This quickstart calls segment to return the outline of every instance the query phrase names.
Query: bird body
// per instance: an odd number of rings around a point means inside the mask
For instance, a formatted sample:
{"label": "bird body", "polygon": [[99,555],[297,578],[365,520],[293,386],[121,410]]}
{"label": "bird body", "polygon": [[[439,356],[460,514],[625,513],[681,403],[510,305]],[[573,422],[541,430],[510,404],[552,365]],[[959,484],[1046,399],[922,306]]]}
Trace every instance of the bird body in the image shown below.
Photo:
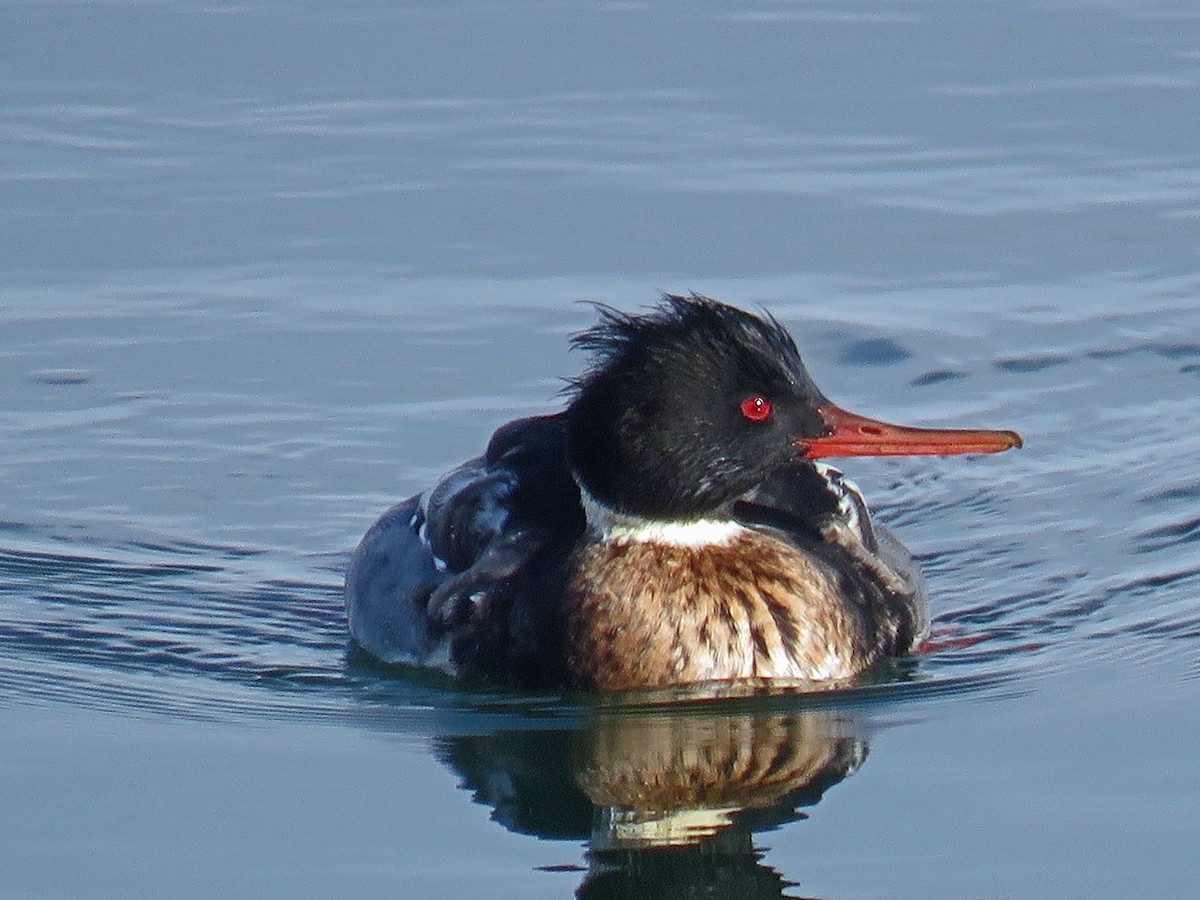
{"label": "bird body", "polygon": [[601,306],[601,323],[575,337],[575,345],[593,353],[592,367],[576,380],[565,412],[507,423],[494,434],[484,455],[461,465],[424,493],[401,502],[377,521],[355,551],[345,582],[351,635],[365,650],[385,661],[439,666],[460,675],[520,686],[607,691],[755,678],[807,682],[844,682],[883,659],[911,652],[929,630],[923,581],[904,546],[884,527],[872,522],[861,493],[842,473],[815,458],[827,455],[992,452],[1021,444],[1013,432],[910,429],[856,416],[831,404],[812,383],[786,330],[774,318],[756,316],[707,298],[670,295],[646,315],[629,315]]}

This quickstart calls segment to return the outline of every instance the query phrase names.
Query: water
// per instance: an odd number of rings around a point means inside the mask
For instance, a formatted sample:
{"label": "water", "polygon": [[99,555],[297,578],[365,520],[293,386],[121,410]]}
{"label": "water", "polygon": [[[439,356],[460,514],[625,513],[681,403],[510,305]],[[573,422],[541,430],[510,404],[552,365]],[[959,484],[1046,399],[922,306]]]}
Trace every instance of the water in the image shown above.
{"label": "water", "polygon": [[[1200,19],[1187,4],[860,3],[263,4],[3,3],[0,12],[0,598],[0,896],[646,896],[993,897],[1192,896],[1199,881],[1199,728],[1200,270]],[[579,370],[565,337],[592,319],[581,298],[637,307],[660,289],[703,291],[746,306],[765,304],[793,329],[816,380],[843,405],[903,422],[1017,427],[1027,447],[992,459],[862,460],[846,467],[922,560],[945,647],[873,685],[820,697],[784,695],[616,707],[576,698],[464,690],[440,680],[381,671],[347,650],[339,582],[351,548],[377,513],[478,449],[500,421],[557,406],[560,379]]]}

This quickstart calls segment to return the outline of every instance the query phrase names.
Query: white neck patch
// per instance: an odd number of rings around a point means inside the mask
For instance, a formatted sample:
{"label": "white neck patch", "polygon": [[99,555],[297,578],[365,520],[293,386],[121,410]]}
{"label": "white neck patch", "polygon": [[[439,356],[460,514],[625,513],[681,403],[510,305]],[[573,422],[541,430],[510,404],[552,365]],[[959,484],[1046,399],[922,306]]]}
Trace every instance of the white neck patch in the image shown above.
{"label": "white neck patch", "polygon": [[715,546],[726,546],[745,530],[744,526],[734,521],[714,519],[702,519],[682,521],[651,519],[617,512],[594,498],[581,484],[579,490],[589,530],[605,541],[652,543],[662,545],[696,548]]}

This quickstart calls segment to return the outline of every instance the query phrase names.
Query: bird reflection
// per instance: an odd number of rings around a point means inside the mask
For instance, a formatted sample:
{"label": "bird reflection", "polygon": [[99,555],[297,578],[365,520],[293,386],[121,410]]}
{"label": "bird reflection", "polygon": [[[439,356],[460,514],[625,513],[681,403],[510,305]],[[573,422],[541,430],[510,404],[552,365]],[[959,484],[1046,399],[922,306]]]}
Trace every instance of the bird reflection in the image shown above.
{"label": "bird reflection", "polygon": [[583,898],[737,897],[741,900],[783,896],[790,883],[764,862],[753,841],[754,833],[806,817],[803,808],[817,804],[826,789],[855,771],[868,752],[858,723],[844,711],[809,709],[795,712],[698,709],[594,707],[583,727],[572,730],[526,730],[441,739],[441,754],[478,801],[492,808],[494,819],[511,830],[544,838],[586,840],[588,867],[576,896]]}

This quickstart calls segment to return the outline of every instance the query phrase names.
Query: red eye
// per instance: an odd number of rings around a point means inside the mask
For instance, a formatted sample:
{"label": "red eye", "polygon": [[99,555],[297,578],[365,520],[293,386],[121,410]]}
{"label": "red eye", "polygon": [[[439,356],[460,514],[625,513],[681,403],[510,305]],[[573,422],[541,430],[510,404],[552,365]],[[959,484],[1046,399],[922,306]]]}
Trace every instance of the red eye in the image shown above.
{"label": "red eye", "polygon": [[742,415],[749,421],[758,422],[764,421],[771,415],[772,409],[770,401],[762,395],[751,395],[743,400],[740,407]]}

